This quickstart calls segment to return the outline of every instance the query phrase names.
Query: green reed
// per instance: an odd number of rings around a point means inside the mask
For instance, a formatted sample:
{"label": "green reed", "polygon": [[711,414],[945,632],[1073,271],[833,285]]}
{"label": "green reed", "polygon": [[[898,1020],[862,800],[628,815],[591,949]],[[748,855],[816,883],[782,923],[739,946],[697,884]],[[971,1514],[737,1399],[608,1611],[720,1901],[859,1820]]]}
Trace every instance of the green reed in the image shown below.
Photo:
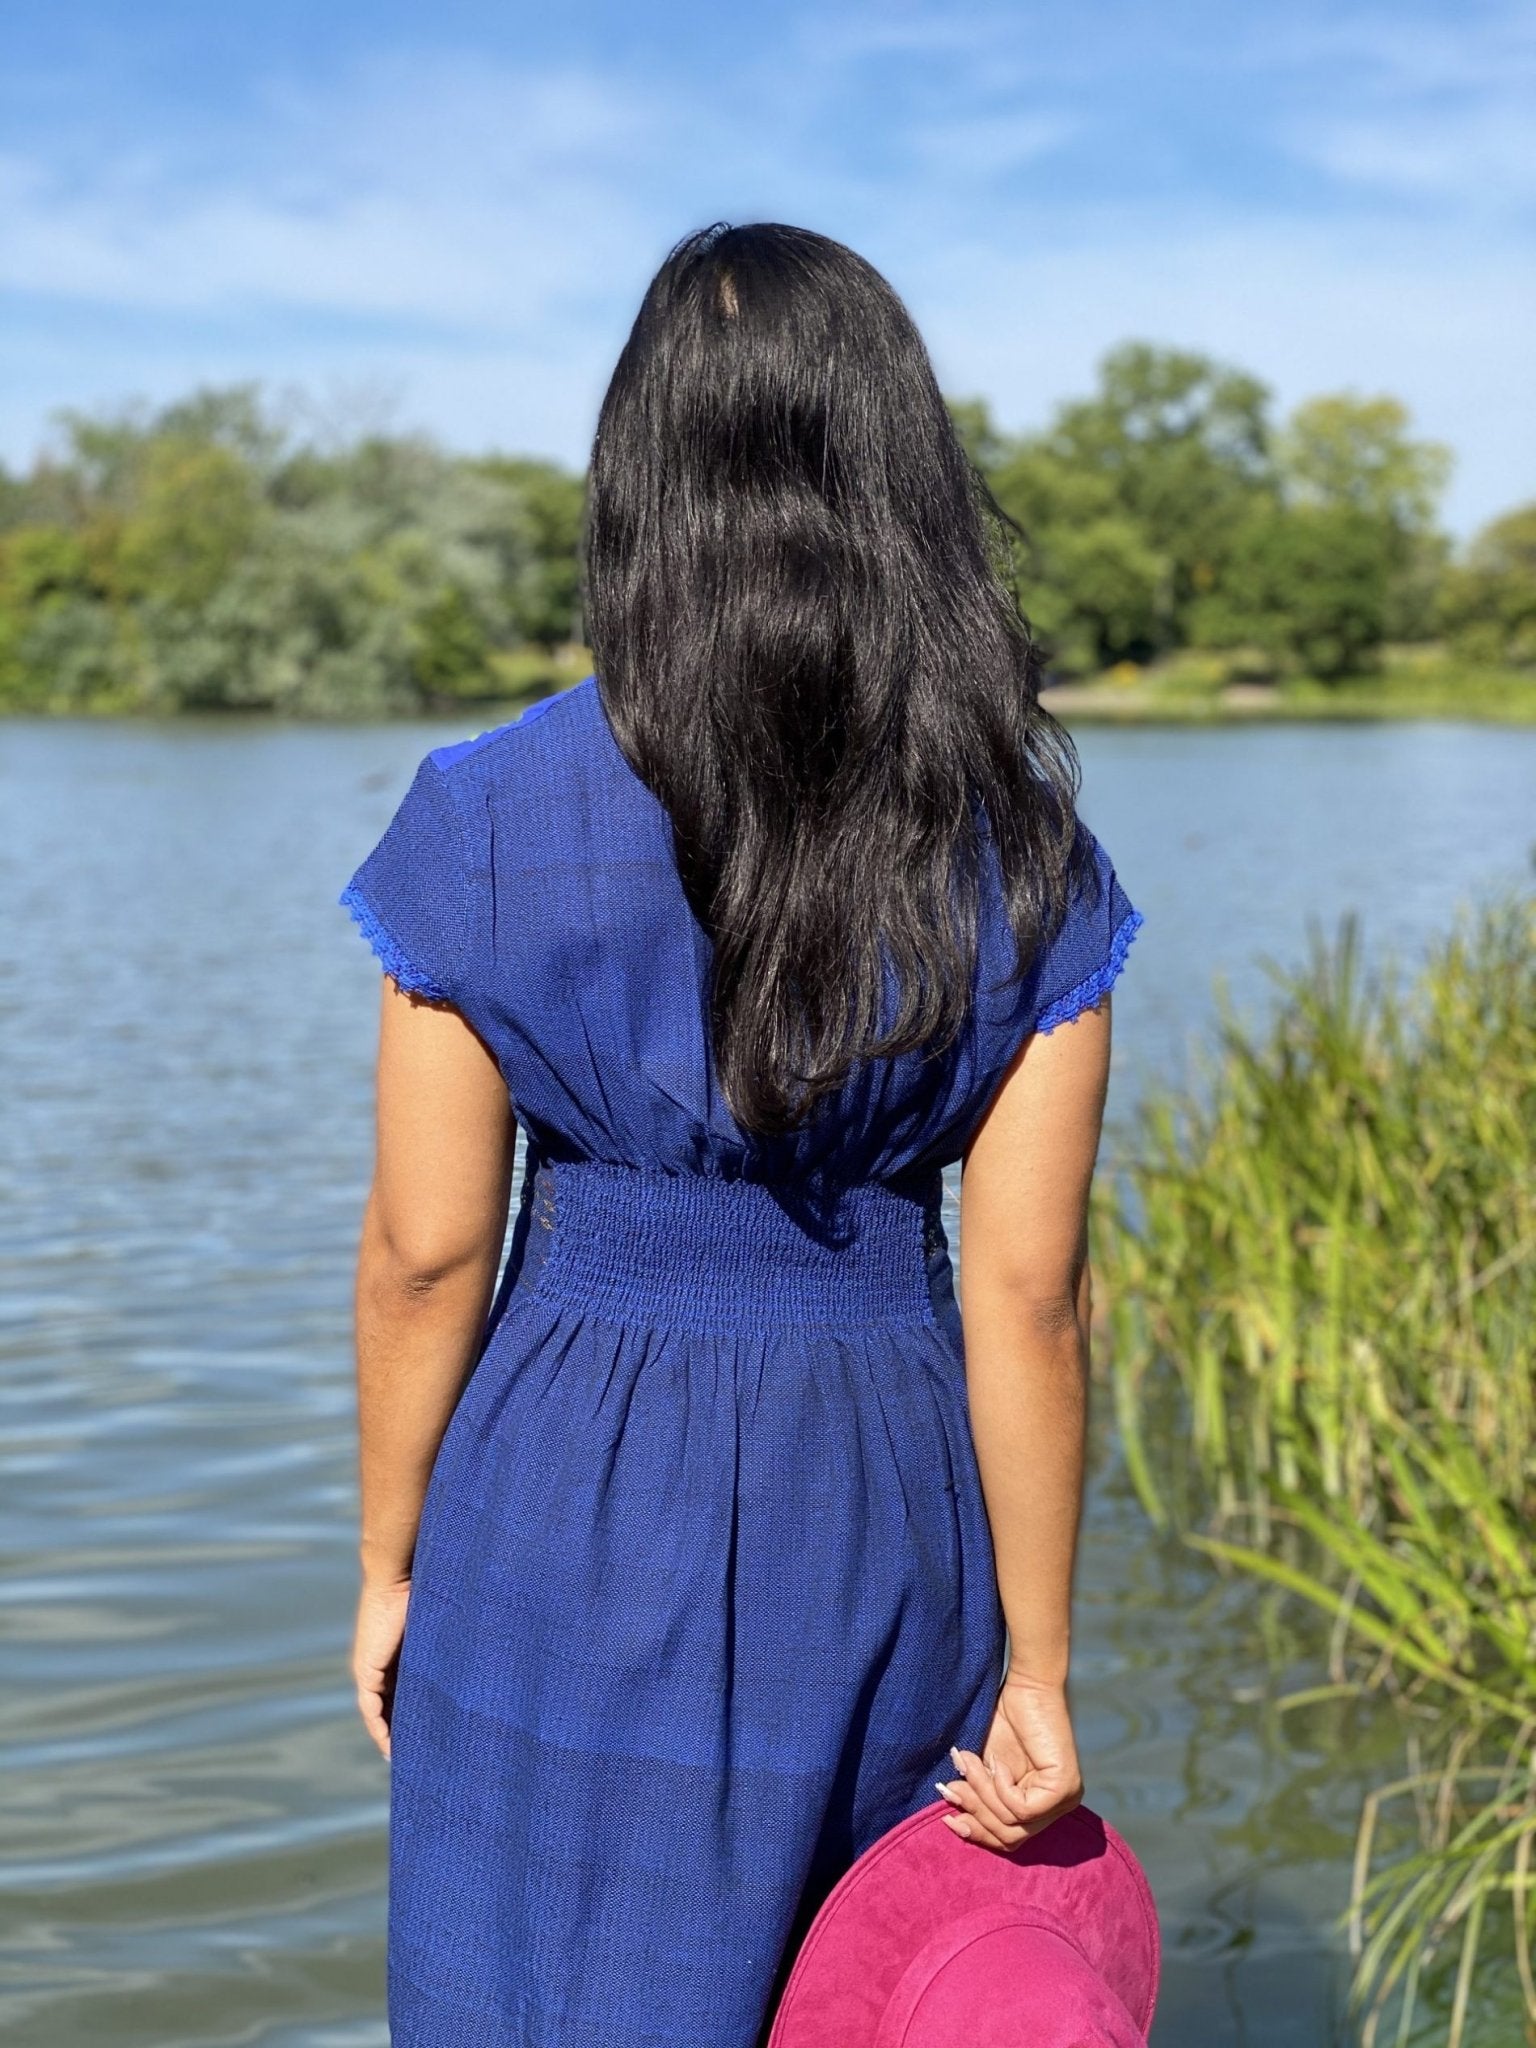
{"label": "green reed", "polygon": [[1352,921],[1299,972],[1279,972],[1269,1021],[1249,1028],[1223,1002],[1214,1053],[1187,1094],[1154,1091],[1095,1210],[1095,1272],[1107,1309],[1109,1372],[1128,1470],[1147,1511],[1217,1560],[1290,1591],[1334,1619],[1328,1679],[1284,1704],[1386,1689],[1406,1713],[1410,1770],[1372,1795],[1360,1820],[1349,1927],[1363,2042],[1418,2038],[1426,1970],[1445,1959],[1450,2048],[1477,2040],[1476,1969],[1493,1965],[1492,1928],[1509,1932],[1529,2036],[1536,2041],[1536,1557],[1536,899],[1517,897],[1467,916],[1410,986],[1365,975]]}

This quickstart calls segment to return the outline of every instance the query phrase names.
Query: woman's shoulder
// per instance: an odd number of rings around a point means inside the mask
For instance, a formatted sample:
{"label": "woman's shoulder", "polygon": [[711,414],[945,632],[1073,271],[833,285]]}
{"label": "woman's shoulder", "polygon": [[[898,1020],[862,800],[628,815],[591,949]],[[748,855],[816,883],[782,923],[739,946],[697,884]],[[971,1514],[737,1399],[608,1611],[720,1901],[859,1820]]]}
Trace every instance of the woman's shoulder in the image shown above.
{"label": "woman's shoulder", "polygon": [[470,737],[435,747],[426,757],[439,772],[457,781],[493,778],[500,772],[540,758],[558,758],[577,746],[593,732],[597,692],[596,677],[589,676],[579,683],[533,702],[517,717]]}
{"label": "woman's shoulder", "polygon": [[528,868],[614,858],[651,857],[672,842],[657,800],[635,774],[611,733],[595,676],[531,704],[518,718],[431,750],[420,759],[416,778],[434,789],[440,810],[453,817],[466,864],[476,880],[489,880],[493,864]]}
{"label": "woman's shoulder", "polygon": [[596,685],[591,680],[530,706],[519,718],[423,754],[382,835],[353,874],[339,897],[400,986],[437,1000],[458,1001],[470,975],[486,905],[494,896],[495,868],[509,859],[531,865],[584,852],[583,822],[602,807],[572,800],[587,773],[582,764],[591,758],[592,706]]}
{"label": "woman's shoulder", "polygon": [[1144,919],[1126,891],[1107,846],[1079,814],[1072,819],[1072,847],[1055,906],[1022,969],[995,854],[985,862],[984,951],[1001,972],[986,979],[978,1023],[1012,1041],[1026,1032],[1047,1033],[1101,1002],[1117,980]]}

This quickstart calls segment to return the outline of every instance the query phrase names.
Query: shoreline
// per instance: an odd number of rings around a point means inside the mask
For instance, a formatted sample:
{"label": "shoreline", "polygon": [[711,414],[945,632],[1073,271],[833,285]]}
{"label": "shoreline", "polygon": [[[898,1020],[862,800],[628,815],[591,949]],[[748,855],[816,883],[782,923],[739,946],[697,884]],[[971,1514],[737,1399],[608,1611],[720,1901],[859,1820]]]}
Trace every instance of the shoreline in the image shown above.
{"label": "shoreline", "polygon": [[[1244,726],[1270,724],[1423,722],[1524,727],[1536,725],[1536,672],[1408,660],[1391,661],[1380,674],[1331,683],[1300,679],[1273,682],[1192,680],[1188,668],[1112,670],[1085,680],[1046,682],[1039,702],[1063,723],[1135,726]],[[516,718],[524,709],[570,685],[564,680],[553,690],[537,687],[514,689],[504,696],[448,698],[393,712],[304,712],[257,706],[16,705],[0,707],[0,728],[17,721],[152,724],[245,723],[260,727],[386,725],[463,720],[483,730]]]}
{"label": "shoreline", "polygon": [[1425,723],[1536,726],[1536,689],[1502,705],[1479,699],[1460,701],[1440,693],[1424,693],[1422,698],[1394,692],[1389,702],[1373,701],[1366,691],[1337,691],[1324,698],[1297,698],[1266,692],[1269,701],[1259,703],[1247,698],[1190,699],[1151,691],[1129,691],[1119,686],[1058,685],[1041,692],[1041,703],[1064,723],[1107,724],[1130,726],[1229,726],[1346,723]]}
{"label": "shoreline", "polygon": [[1266,682],[1199,677],[1176,659],[1166,666],[1110,670],[1090,678],[1048,684],[1041,692],[1041,703],[1065,721],[1140,724],[1248,724],[1252,723],[1430,721],[1520,726],[1536,724],[1536,672],[1398,655],[1375,674],[1325,683],[1308,677]]}

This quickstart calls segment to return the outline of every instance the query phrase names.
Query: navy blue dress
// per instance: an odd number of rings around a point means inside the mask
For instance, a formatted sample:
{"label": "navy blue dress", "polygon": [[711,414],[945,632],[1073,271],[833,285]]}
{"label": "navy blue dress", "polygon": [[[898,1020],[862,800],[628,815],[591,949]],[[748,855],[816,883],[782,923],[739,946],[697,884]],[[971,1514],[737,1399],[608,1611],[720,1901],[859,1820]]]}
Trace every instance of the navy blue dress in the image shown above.
{"label": "navy blue dress", "polygon": [[437,1455],[422,1516],[393,1712],[387,1990],[394,2048],[753,2048],[810,1913],[865,1845],[930,1799],[951,1745],[981,1746],[1000,1682],[1005,1636],[967,1414],[960,1327],[940,1206],[942,1166],[959,1158],[1021,1039],[1073,1016],[1110,987],[1139,921],[1095,840],[1095,882],[1027,978],[997,991],[1014,954],[992,899],[973,1022],[945,1056],[864,1063],[829,1116],[784,1139],[748,1141],[730,1117],[713,1078],[704,993],[710,945],[683,896],[664,809],[622,757],[591,679],[502,728],[432,752],[342,898],[398,983],[456,1006],[496,1056],[527,1139],[528,1171],[483,1348]]}

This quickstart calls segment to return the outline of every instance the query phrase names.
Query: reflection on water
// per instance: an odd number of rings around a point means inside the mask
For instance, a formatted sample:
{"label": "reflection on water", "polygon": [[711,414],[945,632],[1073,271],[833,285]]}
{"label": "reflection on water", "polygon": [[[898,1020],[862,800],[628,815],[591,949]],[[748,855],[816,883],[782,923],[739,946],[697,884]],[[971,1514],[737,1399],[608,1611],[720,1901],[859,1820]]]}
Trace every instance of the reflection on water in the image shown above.
{"label": "reflection on water", "polygon": [[[220,720],[167,727],[14,723],[0,730],[0,1019],[9,1084],[0,1156],[0,1629],[3,1633],[0,2026],[19,2043],[351,2048],[381,2044],[385,1770],[354,1722],[345,1659],[353,1585],[349,1280],[368,1154],[375,969],[333,897],[444,726],[309,730]],[[1333,1934],[1359,1793],[1396,1760],[1391,1724],[1336,1708],[1279,1723],[1261,1704],[1285,1682],[1266,1658],[1305,1653],[1276,1635],[1251,1587],[1223,1585],[1176,1545],[1151,1541],[1104,1441],[1085,1535],[1075,1692],[1091,1796],[1135,1843],[1160,1893],[1167,1955],[1159,2043],[1314,2048],[1333,2040],[1344,1974]],[[1418,727],[1087,733],[1085,806],[1148,920],[1117,998],[1119,1108],[1146,1074],[1178,1068],[1220,967],[1243,1002],[1262,999],[1255,954],[1298,955],[1308,918],[1361,909],[1368,940],[1409,959],[1469,890],[1525,872],[1536,819],[1536,733]]]}

